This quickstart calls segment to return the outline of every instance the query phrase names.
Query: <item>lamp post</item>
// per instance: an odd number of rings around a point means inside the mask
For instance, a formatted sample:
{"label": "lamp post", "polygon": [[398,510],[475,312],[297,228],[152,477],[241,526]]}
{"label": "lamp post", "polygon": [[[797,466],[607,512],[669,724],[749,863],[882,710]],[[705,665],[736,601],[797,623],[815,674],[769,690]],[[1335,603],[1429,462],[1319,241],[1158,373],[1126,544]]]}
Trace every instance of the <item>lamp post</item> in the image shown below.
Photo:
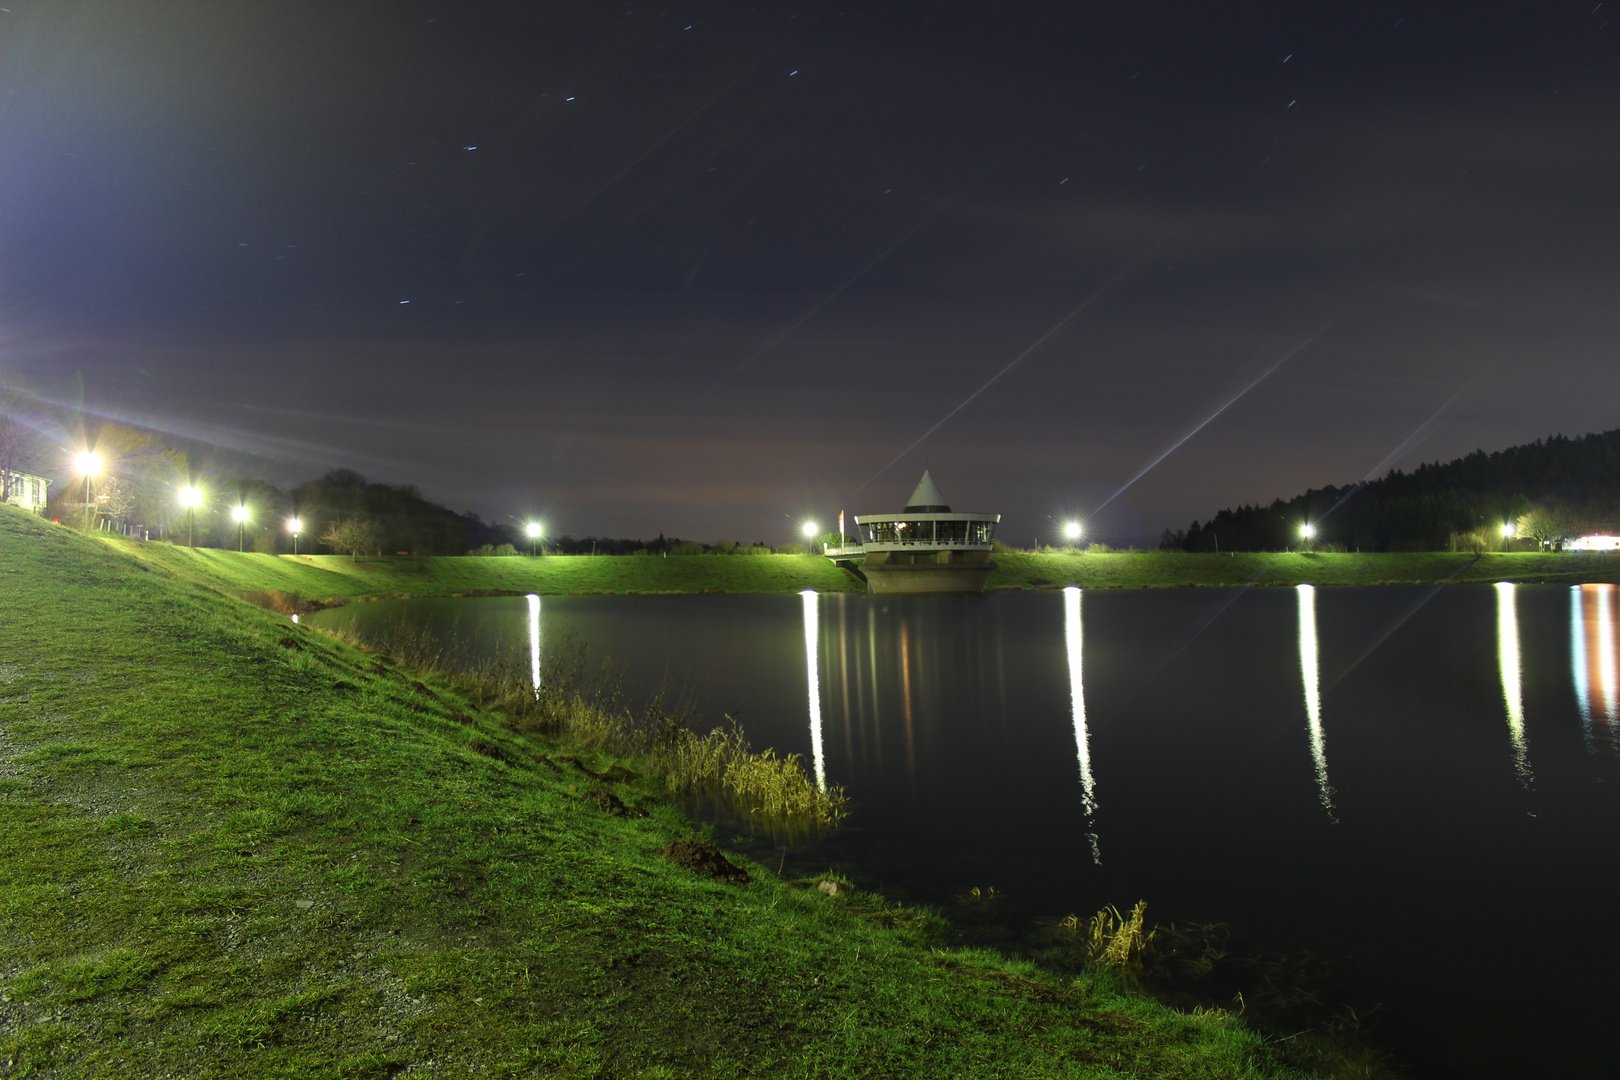
{"label": "lamp post", "polygon": [[298,540],[302,525],[301,520],[295,516],[287,519],[286,526],[288,530],[292,535],[294,542],[295,551],[294,552],[296,558],[298,554]]}
{"label": "lamp post", "polygon": [[181,505],[187,509],[188,517],[188,548],[194,548],[194,537],[193,533],[194,517],[194,510],[202,502],[202,493],[196,486],[186,486],[179,491],[179,500]]}
{"label": "lamp post", "polygon": [[1083,529],[1081,523],[1077,521],[1072,521],[1065,524],[1064,529],[1064,535],[1071,545],[1081,537]]}
{"label": "lamp post", "polygon": [[525,527],[525,533],[531,541],[531,557],[534,557],[538,538],[542,535],[542,525],[538,522],[528,522]]}
{"label": "lamp post", "polygon": [[245,525],[249,518],[249,509],[244,505],[239,504],[231,510],[232,519],[239,524],[239,553],[243,552],[245,545]]}
{"label": "lamp post", "polygon": [[1304,540],[1307,547],[1310,547],[1317,533],[1316,527],[1312,524],[1306,523],[1300,527],[1300,535]]}
{"label": "lamp post", "polygon": [[91,525],[91,509],[92,505],[90,489],[92,477],[101,473],[102,463],[99,455],[91,451],[84,451],[75,455],[74,462],[75,469],[83,475],[85,480],[85,531],[89,532]]}
{"label": "lamp post", "polygon": [[805,521],[801,527],[801,531],[807,540],[812,540],[819,532],[819,526],[814,521]]}

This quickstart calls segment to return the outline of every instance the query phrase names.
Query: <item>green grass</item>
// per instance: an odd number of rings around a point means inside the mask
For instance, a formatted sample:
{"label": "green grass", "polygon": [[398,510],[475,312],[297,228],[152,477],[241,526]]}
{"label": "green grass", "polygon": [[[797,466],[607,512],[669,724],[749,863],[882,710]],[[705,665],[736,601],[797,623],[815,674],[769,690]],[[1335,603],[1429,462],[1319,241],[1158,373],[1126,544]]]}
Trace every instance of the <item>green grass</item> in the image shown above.
{"label": "green grass", "polygon": [[[240,596],[276,592],[325,603],[371,598],[540,593],[756,593],[865,591],[865,582],[820,556],[522,557],[373,557],[354,561],[346,556],[273,556],[110,540],[103,542],[148,566]],[[1620,573],[1620,555],[1593,553],[1379,553],[1276,553],[1192,554],[1176,552],[1116,552],[1101,554],[1014,551],[998,554],[989,589],[1058,587],[1109,588],[1317,584],[1360,585],[1514,581],[1573,583],[1614,580]]]}
{"label": "green grass", "polygon": [[1178,552],[1116,552],[1101,554],[1055,551],[996,554],[997,567],[987,588],[1036,588],[1075,585],[1084,588],[1116,588],[1267,585],[1364,585],[1497,582],[1501,581],[1565,583],[1612,582],[1620,575],[1620,556],[1603,553],[1489,553],[1478,556],[1468,553],[1266,553],[1194,554]]}
{"label": "green grass", "polygon": [[822,592],[864,590],[864,583],[820,556],[671,556],[667,558],[624,556],[467,557],[367,557],[352,561],[348,556],[274,556],[113,540],[108,542],[153,568],[166,570],[194,581],[204,581],[234,593],[275,590],[324,601],[386,596],[435,596],[540,593],[690,593],[713,592],[778,593],[814,589]]}
{"label": "green grass", "polygon": [[596,782],[532,762],[539,748],[440,682],[416,690],[414,676],[222,593],[240,560],[106,543],[0,506],[0,1074],[11,1076],[387,1077],[406,1069],[439,1077],[934,1076],[1291,1077],[1269,1047],[1226,1012],[1184,1015],[1119,992],[1103,974],[1058,975],[982,952],[943,949],[926,912],[897,918],[874,897],[826,897],[735,854],[753,883],[724,886],[660,859],[658,848],[693,831],[646,777],[608,786],[649,818],[611,817],[579,797]]}

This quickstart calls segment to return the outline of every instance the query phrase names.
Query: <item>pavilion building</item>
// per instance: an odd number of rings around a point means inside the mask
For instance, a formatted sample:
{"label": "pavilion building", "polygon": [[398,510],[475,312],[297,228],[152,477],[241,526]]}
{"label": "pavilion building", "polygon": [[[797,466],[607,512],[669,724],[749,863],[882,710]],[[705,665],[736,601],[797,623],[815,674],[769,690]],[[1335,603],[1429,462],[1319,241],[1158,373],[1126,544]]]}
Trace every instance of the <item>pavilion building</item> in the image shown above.
{"label": "pavilion building", "polygon": [[982,592],[995,565],[990,557],[999,514],[953,512],[927,470],[900,514],[859,514],[854,518],[860,542],[861,569],[871,593],[907,593]]}

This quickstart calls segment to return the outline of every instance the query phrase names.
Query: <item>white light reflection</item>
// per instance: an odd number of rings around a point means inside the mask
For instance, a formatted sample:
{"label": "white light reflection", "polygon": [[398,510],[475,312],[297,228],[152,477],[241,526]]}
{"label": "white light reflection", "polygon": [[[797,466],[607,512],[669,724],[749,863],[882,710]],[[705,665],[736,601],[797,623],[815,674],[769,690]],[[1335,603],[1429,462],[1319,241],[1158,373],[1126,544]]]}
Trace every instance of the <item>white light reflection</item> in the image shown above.
{"label": "white light reflection", "polygon": [[1582,585],[1570,587],[1571,609],[1571,670],[1578,710],[1580,715],[1584,739],[1589,752],[1593,750],[1593,712],[1592,689],[1588,674],[1588,658],[1586,645],[1588,630],[1583,601],[1585,591]]}
{"label": "white light reflection", "polygon": [[526,596],[529,616],[529,636],[532,685],[535,691],[539,690],[541,683],[541,638],[540,621],[541,599],[539,595],[530,593]]}
{"label": "white light reflection", "polygon": [[1601,721],[1606,731],[1606,739],[1613,740],[1615,726],[1620,720],[1620,677],[1617,664],[1613,598],[1616,594],[1615,586],[1608,584],[1587,584],[1571,588],[1571,656],[1573,681],[1588,751],[1596,751],[1596,722]]}
{"label": "white light reflection", "polygon": [[1498,602],[1498,647],[1501,678],[1516,772],[1522,784],[1528,787],[1533,778],[1528,761],[1523,709],[1522,675],[1515,601],[1515,584],[1507,582],[1496,583]]}
{"label": "white light reflection", "polygon": [[1325,752],[1325,736],[1321,718],[1321,705],[1319,671],[1319,649],[1313,585],[1302,584],[1297,587],[1298,601],[1298,634],[1300,662],[1310,742],[1320,800],[1330,819],[1337,823],[1333,801],[1333,790],[1329,782]]}
{"label": "white light reflection", "polygon": [[1094,779],[1091,766],[1083,687],[1083,627],[1081,611],[1081,589],[1072,586],[1064,589],[1065,617],[1065,634],[1071,693],[1071,707],[1082,788],[1082,801],[1094,863],[1101,864],[1099,840],[1095,830],[1095,813],[1097,808]]}
{"label": "white light reflection", "polygon": [[1617,684],[1613,615],[1611,602],[1615,591],[1613,585],[1599,585],[1593,590],[1596,594],[1596,620],[1597,626],[1596,643],[1598,655],[1598,675],[1602,688],[1605,718],[1611,727],[1620,716],[1620,705],[1616,699],[1620,688]]}
{"label": "white light reflection", "polygon": [[803,605],[803,615],[808,693],[808,707],[816,783],[819,789],[825,790],[826,786],[819,681],[818,649],[819,635],[819,614],[817,593],[813,590],[804,590],[801,594]]}

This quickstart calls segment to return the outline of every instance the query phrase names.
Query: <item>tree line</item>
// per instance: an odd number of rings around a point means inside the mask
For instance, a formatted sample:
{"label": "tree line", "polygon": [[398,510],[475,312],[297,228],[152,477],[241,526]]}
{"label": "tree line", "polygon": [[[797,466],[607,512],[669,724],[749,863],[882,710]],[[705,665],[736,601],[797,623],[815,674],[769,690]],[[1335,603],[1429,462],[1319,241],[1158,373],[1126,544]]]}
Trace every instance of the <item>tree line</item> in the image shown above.
{"label": "tree line", "polygon": [[[1338,550],[1383,551],[1493,550],[1508,545],[1556,546],[1581,534],[1620,530],[1620,429],[1574,437],[1560,435],[1490,453],[1479,450],[1449,462],[1424,464],[1409,472],[1394,469],[1379,479],[1342,486],[1330,485],[1269,504],[1223,509],[1206,521],[1193,521],[1186,529],[1164,530],[1160,549],[1200,552],[1282,550],[1299,546],[1303,525],[1315,527],[1314,544]],[[1504,539],[1502,525],[1514,525],[1514,539]]]}

